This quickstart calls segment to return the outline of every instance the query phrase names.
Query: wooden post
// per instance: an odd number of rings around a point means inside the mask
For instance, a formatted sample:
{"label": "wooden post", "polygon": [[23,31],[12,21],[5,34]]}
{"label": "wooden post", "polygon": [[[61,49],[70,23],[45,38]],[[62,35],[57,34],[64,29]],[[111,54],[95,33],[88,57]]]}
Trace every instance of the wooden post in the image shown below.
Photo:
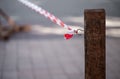
{"label": "wooden post", "polygon": [[85,34],[84,32],[85,36],[84,35],[85,39],[85,79],[104,79],[106,78],[105,74],[106,76],[105,72],[106,74],[105,70],[106,69],[105,65],[106,67],[105,63],[106,65],[105,58],[105,10],[103,9],[91,9],[89,10],[85,10],[84,15],[85,19],[84,17],[85,22],[84,20],[85,24]]}

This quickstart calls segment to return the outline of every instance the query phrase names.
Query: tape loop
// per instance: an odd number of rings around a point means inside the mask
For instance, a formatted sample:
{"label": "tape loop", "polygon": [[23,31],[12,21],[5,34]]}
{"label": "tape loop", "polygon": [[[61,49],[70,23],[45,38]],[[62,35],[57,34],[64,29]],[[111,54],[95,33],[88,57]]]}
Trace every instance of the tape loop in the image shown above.
{"label": "tape loop", "polygon": [[83,30],[79,29],[75,30],[74,29],[75,34],[82,34]]}

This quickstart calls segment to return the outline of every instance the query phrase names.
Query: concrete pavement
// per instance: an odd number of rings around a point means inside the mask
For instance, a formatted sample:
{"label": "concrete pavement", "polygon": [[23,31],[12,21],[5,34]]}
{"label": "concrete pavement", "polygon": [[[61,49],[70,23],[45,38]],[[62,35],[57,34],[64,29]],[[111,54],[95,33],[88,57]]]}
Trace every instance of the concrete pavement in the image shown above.
{"label": "concrete pavement", "polygon": [[0,51],[1,49],[0,56],[1,60],[0,65],[1,70],[1,75],[0,79],[74,79],[83,79],[84,77],[84,56],[83,58],[84,52],[83,45],[83,41],[82,37],[80,40],[75,39],[70,41],[67,41],[63,39],[57,39],[57,40],[53,38],[54,39],[42,39],[44,40],[38,39],[18,39],[11,40],[8,42],[0,42]]}

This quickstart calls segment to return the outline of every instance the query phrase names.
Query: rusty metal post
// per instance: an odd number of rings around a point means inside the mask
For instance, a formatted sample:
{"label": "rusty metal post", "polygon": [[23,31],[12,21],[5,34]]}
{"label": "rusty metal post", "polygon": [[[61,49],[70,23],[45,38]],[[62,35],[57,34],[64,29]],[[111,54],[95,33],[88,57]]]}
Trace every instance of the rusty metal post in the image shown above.
{"label": "rusty metal post", "polygon": [[84,35],[85,34],[84,38],[85,36],[85,79],[104,79],[106,78],[105,74],[106,69],[105,65],[106,67],[105,63],[106,65],[105,58],[105,10],[103,9],[87,9],[89,10],[85,10],[84,13],[85,30],[85,31]]}

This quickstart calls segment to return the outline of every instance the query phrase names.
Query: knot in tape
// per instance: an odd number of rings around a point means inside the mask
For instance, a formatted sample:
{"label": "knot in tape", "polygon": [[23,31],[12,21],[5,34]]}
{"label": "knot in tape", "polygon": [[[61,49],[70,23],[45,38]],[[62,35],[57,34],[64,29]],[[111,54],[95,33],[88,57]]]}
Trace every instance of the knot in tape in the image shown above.
{"label": "knot in tape", "polygon": [[80,29],[76,29],[78,30],[74,30],[74,33],[77,34],[83,34],[81,33],[85,30]]}
{"label": "knot in tape", "polygon": [[64,33],[64,38],[67,40],[72,38],[74,34],[82,34],[82,31],[84,30],[78,29],[76,30],[69,30],[69,32],[65,34]]}

